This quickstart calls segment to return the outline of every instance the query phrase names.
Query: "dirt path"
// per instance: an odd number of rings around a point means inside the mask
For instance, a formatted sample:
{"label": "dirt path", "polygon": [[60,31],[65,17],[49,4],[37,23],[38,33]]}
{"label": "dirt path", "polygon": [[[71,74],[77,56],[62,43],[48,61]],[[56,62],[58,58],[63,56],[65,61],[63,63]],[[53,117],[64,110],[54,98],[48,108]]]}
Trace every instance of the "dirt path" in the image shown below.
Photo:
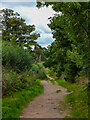
{"label": "dirt path", "polygon": [[[65,89],[60,86],[55,82],[54,86],[53,84],[52,86],[51,82],[48,82],[43,80],[42,82],[41,80],[41,85],[45,86],[44,87],[44,93],[37,97],[31,102],[28,105],[23,111],[23,114],[19,117],[22,118],[64,118],[65,116],[69,116],[69,110],[66,110],[62,111],[60,104],[59,106],[60,101],[64,101],[64,98],[66,94],[69,94],[65,91],[67,90]],[[56,94],[56,90],[61,90],[61,92],[57,93]]]}

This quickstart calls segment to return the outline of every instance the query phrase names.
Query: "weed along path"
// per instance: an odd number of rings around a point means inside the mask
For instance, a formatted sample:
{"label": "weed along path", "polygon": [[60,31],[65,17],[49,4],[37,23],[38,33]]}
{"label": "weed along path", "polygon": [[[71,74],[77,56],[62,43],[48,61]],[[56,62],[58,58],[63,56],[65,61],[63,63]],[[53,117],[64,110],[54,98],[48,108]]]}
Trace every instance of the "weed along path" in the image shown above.
{"label": "weed along path", "polygon": [[[44,93],[39,96],[37,96],[34,100],[29,103],[27,107],[23,110],[23,114],[19,116],[21,117],[19,118],[64,118],[66,116],[70,116],[69,110],[68,109],[62,110],[62,106],[59,105],[60,101],[64,101],[65,95],[69,93],[66,92],[66,89],[60,86],[55,82],[54,86],[49,80],[48,82],[44,80],[42,82],[41,80],[41,85],[45,86],[44,87]],[[57,92],[58,91],[60,92]]]}

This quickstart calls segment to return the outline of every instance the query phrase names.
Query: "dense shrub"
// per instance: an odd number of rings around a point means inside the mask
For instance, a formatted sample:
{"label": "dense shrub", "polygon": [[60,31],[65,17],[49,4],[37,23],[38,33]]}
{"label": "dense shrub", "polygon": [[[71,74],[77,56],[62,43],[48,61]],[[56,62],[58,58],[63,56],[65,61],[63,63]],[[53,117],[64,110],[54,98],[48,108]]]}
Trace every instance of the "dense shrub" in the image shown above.
{"label": "dense shrub", "polygon": [[15,70],[18,71],[27,70],[25,69],[30,69],[33,62],[33,59],[29,52],[23,49],[24,48],[18,48],[20,47],[13,46],[9,44],[9,45],[5,42],[3,42],[2,47],[2,62],[3,66],[11,67]]}
{"label": "dense shrub", "polygon": [[33,78],[41,78],[42,79],[46,77],[45,71],[42,65],[40,64],[33,64],[31,69],[30,72],[31,76],[33,76]]}
{"label": "dense shrub", "polygon": [[75,82],[75,76],[78,75],[78,74],[80,70],[81,69],[77,67],[74,63],[69,61],[67,65],[66,63],[64,66],[65,68],[64,75],[65,73],[65,80],[71,82]]}
{"label": "dense shrub", "polygon": [[42,65],[42,69],[40,65],[32,64],[32,68],[29,70],[23,71],[19,73],[11,69],[7,69],[4,67],[3,66],[2,79],[2,90],[3,96],[7,95],[11,95],[14,91],[15,92],[19,91],[23,89],[28,89],[32,86],[31,85],[37,84],[37,79],[42,79],[46,77],[44,68],[43,67]]}
{"label": "dense shrub", "polygon": [[36,64],[31,64],[33,63],[33,59],[29,52],[28,51],[23,49],[24,48],[20,48],[16,46],[12,46],[11,44],[7,42],[3,42],[2,51],[2,62],[3,66],[2,83],[3,85],[2,86],[3,96],[7,95],[11,95],[14,91],[15,92],[19,91],[23,89],[29,89],[32,84],[36,84],[37,78],[42,79],[46,77],[44,68],[42,63]]}
{"label": "dense shrub", "polygon": [[28,72],[26,71],[27,72],[17,73],[16,71],[8,70],[7,69],[3,67],[2,71],[3,69],[2,76],[2,90],[3,96],[12,94],[14,92],[21,91],[19,90],[23,89],[27,87],[27,83],[30,87],[31,83],[31,80],[28,78],[31,76],[28,76]]}
{"label": "dense shrub", "polygon": [[7,70],[4,68],[3,67],[2,78],[2,91],[3,95],[8,95],[12,93],[10,92],[13,92],[14,90],[14,92],[21,89],[22,84],[20,80],[18,78],[18,74],[15,72],[11,70]]}

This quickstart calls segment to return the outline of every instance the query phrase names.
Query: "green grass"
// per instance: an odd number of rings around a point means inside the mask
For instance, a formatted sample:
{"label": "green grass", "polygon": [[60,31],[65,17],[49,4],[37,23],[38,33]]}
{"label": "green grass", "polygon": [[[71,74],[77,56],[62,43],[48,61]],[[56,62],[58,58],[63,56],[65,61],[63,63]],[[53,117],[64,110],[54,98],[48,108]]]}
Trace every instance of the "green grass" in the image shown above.
{"label": "green grass", "polygon": [[67,95],[66,97],[66,101],[67,103],[71,103],[72,108],[71,111],[72,117],[77,118],[88,118],[88,104],[87,106],[88,101],[87,92],[85,91],[79,90],[81,91],[76,91],[72,93]]}
{"label": "green grass", "polygon": [[[29,102],[31,101],[37,96],[44,92],[44,90],[43,86],[40,86],[39,84],[35,84],[31,86],[30,87],[30,88],[26,90],[25,89],[19,92],[15,93],[12,95],[8,97],[3,98],[2,103],[2,117],[5,118],[19,118],[19,116],[22,112],[22,109],[26,107]],[[39,81],[38,79],[37,82]]]}
{"label": "green grass", "polygon": [[64,80],[56,80],[59,85],[65,88],[67,88],[67,92],[71,92],[71,91],[73,92],[67,95],[66,96],[65,100],[65,104],[68,104],[69,103],[72,108],[70,109],[71,115],[69,118],[86,118],[84,119],[88,118],[88,107],[87,102],[88,104],[87,88],[85,84],[81,85],[78,85],[74,83],[74,84],[67,82]]}
{"label": "green grass", "polygon": [[51,80],[50,81],[54,86],[55,82],[56,81]]}
{"label": "green grass", "polygon": [[48,78],[42,79],[48,82],[48,83],[51,82],[54,86],[55,82],[56,81],[51,80],[47,77]]}
{"label": "green grass", "polygon": [[54,76],[50,75],[48,76],[56,80],[58,80],[58,78]]}
{"label": "green grass", "polygon": [[70,83],[64,80],[56,80],[57,83],[61,86],[65,88],[67,88],[67,92],[69,92],[79,90],[85,86],[83,85],[78,85],[74,83]]}
{"label": "green grass", "polygon": [[56,90],[56,94],[57,93],[61,92],[61,90]]}
{"label": "green grass", "polygon": [[45,80],[48,81],[49,80],[48,76],[47,78],[41,80]]}

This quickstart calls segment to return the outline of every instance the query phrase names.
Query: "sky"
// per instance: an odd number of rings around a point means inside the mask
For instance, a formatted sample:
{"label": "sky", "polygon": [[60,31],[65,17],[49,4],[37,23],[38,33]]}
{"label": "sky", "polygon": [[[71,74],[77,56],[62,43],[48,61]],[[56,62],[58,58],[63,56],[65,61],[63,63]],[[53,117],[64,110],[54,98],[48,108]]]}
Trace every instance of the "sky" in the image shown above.
{"label": "sky", "polygon": [[19,13],[21,17],[25,19],[28,26],[29,24],[32,25],[34,24],[36,28],[36,32],[39,33],[40,33],[40,37],[37,39],[37,43],[43,47],[47,47],[49,45],[54,41],[52,33],[50,29],[47,24],[49,23],[49,19],[47,18],[53,17],[56,12],[52,10],[51,6],[47,7],[45,7],[38,9],[36,6],[36,2],[29,2],[33,0],[26,0],[26,3],[25,0],[14,0],[12,1],[14,2],[10,2],[13,0],[2,0],[4,2],[0,2],[2,3],[1,6],[2,9],[5,8],[13,9],[14,11]]}

